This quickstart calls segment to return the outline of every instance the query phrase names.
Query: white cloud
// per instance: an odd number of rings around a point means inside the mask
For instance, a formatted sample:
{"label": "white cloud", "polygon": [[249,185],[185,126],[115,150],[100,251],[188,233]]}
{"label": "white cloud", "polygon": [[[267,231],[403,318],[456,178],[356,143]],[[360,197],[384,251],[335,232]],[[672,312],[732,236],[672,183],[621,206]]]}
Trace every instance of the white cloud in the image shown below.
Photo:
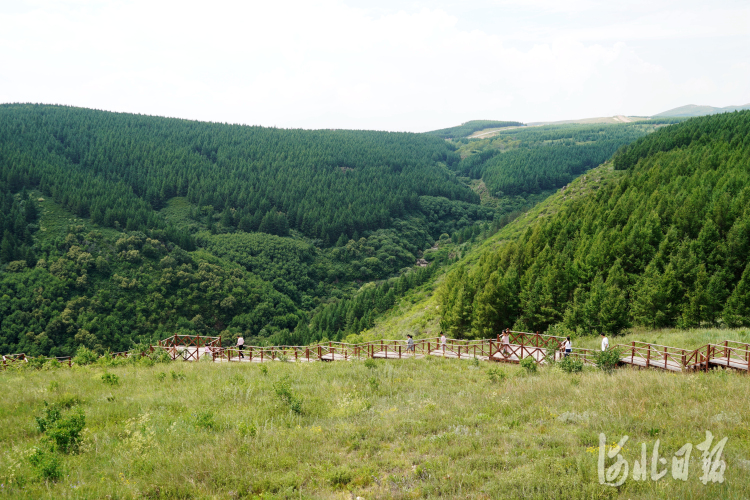
{"label": "white cloud", "polygon": [[[429,6],[379,3],[362,6],[335,0],[278,2],[67,0],[63,2],[39,0],[0,8],[0,67],[0,101],[57,102],[89,107],[218,121],[284,126],[429,130],[476,118],[515,119],[528,121],[622,114],[649,114],[700,99],[715,105],[750,102],[748,71],[750,51],[737,41],[748,36],[748,6],[727,1],[707,8],[700,4],[655,2],[605,3],[583,0],[568,4],[546,0],[527,2],[479,2],[466,10],[449,0]],[[696,54],[694,48],[708,44],[725,58]],[[723,49],[731,41],[735,53]]]}

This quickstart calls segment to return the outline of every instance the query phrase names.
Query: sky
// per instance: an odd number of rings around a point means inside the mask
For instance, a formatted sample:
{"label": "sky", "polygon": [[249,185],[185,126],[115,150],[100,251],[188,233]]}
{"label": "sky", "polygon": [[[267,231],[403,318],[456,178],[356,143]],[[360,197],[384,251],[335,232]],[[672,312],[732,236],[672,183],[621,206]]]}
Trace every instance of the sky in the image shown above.
{"label": "sky", "polygon": [[0,102],[37,102],[210,121],[291,128],[345,128],[420,132],[453,126],[475,118],[529,122],[620,115],[648,116],[685,104],[724,106],[750,103],[750,1],[582,0],[278,0],[270,1],[51,0],[0,0]]}

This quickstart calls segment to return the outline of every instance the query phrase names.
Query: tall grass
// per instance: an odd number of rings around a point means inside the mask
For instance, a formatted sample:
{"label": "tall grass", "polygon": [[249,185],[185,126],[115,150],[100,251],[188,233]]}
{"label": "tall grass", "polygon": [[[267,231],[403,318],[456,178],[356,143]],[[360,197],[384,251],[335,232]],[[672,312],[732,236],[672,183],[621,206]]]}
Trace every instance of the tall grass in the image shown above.
{"label": "tall grass", "polygon": [[[106,368],[120,383],[115,385],[103,382],[104,368],[96,366],[44,371],[7,371],[0,373],[2,430],[0,434],[0,496],[11,498],[261,498],[435,498],[747,498],[750,494],[750,418],[746,409],[750,394],[750,380],[747,375],[721,371],[685,375],[623,368],[610,375],[590,369],[572,376],[556,368],[542,367],[537,374],[528,374],[518,366],[432,358],[419,360],[319,363],[212,364],[176,362],[151,366],[129,365]],[[623,455],[631,463],[640,455],[640,443],[646,441],[650,454],[656,439],[660,439],[662,455],[668,459],[684,444],[704,441],[706,429],[729,440],[723,454],[727,464],[724,484],[701,484],[700,453],[693,451],[689,480],[627,481],[619,488],[599,485],[597,474],[598,433],[605,432],[608,443],[630,435]],[[43,439],[34,418],[43,413],[44,401],[84,412],[86,425],[78,453],[60,455],[62,479],[44,482],[28,459]],[[292,409],[288,393],[300,403],[299,411]]]}

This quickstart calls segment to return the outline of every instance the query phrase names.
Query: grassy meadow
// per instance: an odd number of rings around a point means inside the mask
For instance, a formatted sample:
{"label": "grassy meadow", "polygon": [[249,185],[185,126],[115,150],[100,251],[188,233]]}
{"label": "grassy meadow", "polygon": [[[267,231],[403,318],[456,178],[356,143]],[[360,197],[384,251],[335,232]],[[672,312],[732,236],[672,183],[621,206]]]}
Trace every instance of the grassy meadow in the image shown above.
{"label": "grassy meadow", "polygon": [[[317,363],[216,364],[175,362],[155,365],[90,366],[44,370],[12,369],[1,372],[0,499],[95,498],[122,499],[159,498],[516,498],[750,498],[750,416],[746,410],[750,394],[748,375],[721,370],[687,375],[621,368],[610,375],[590,368],[573,375],[551,366],[529,374],[520,366],[431,358],[418,360]],[[82,410],[86,420],[78,450],[39,452],[49,446],[34,417],[44,416],[45,401],[61,409],[63,419]],[[640,457],[641,443],[647,443],[649,460],[657,438],[670,472],[673,454],[686,443],[694,444],[687,481],[673,479],[670,473],[658,480],[633,481],[633,462]],[[632,473],[619,488],[599,484],[597,469],[599,434],[603,431],[609,444],[630,435],[622,453]],[[723,454],[726,464],[723,484],[701,483],[701,453],[694,447],[703,441],[707,429],[718,439],[728,438]],[[45,480],[51,469],[57,480]]]}

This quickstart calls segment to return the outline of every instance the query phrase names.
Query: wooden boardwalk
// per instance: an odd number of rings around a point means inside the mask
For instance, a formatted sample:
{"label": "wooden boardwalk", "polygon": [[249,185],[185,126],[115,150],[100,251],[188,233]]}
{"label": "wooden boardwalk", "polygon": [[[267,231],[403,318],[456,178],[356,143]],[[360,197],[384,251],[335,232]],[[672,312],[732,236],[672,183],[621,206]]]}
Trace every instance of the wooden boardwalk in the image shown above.
{"label": "wooden boardwalk", "polygon": [[[561,337],[511,331],[509,337],[509,345],[502,345],[499,334],[496,339],[473,340],[443,339],[433,338],[415,340],[411,352],[404,340],[381,340],[358,344],[335,342],[306,346],[245,346],[242,351],[236,346],[222,347],[221,337],[177,335],[161,341],[150,350],[165,350],[172,360],[197,361],[207,360],[220,363],[309,362],[331,362],[373,359],[422,359],[428,356],[455,359],[516,363],[528,358],[541,365],[562,359],[561,347],[565,339]],[[639,342],[613,346],[621,351],[620,365],[677,372],[686,372],[721,367],[750,372],[750,344],[728,341],[718,344],[708,344],[693,350]],[[571,356],[593,367],[596,363],[596,350],[573,348]],[[3,355],[3,369],[18,363],[28,363],[30,359],[23,354]],[[111,354],[115,357],[148,354],[123,352]],[[60,362],[72,365],[71,358],[56,358]]]}

